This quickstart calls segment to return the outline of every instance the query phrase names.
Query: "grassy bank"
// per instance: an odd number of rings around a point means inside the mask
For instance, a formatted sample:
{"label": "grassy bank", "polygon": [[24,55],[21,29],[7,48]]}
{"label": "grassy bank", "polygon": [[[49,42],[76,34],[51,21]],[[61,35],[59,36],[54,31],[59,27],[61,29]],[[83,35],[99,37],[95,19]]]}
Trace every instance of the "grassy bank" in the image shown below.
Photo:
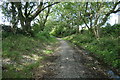
{"label": "grassy bank", "polygon": [[118,30],[119,26],[115,27],[117,26],[112,26],[110,27],[106,27],[102,29],[103,31],[102,35],[103,34],[106,36],[103,36],[98,40],[86,31],[86,33],[82,34],[76,34],[69,36],[64,39],[66,39],[70,41],[76,45],[79,46],[81,46],[88,50],[97,55],[97,57],[101,59],[107,64],[113,67],[114,68],[119,69],[120,71],[120,53],[119,55],[120,51],[120,43],[119,45],[120,38],[118,34],[119,28]]}
{"label": "grassy bank", "polygon": [[57,44],[57,40],[53,37],[52,37],[49,35],[45,33],[39,33],[34,37],[28,37],[20,34],[14,35],[10,35],[4,38],[3,39],[2,46],[3,52],[2,50],[3,64],[3,75],[2,73],[3,78],[30,78],[34,77],[34,70],[39,66],[43,66],[43,64],[41,62],[47,58],[45,57],[49,57],[48,55],[52,54],[54,52],[56,44]]}

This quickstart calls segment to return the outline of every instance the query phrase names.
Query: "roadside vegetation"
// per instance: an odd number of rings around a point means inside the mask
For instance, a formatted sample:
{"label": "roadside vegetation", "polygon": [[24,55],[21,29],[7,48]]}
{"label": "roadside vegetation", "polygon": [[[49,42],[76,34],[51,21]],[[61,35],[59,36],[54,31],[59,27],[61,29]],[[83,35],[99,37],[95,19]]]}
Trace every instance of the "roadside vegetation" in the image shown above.
{"label": "roadside vegetation", "polygon": [[[57,4],[56,2],[54,3],[49,3],[49,2],[44,5],[44,2],[42,2],[38,4],[34,2],[25,2],[25,4],[20,2],[11,2],[7,3],[3,1],[2,4],[2,6],[0,7],[2,10],[2,14],[4,14],[4,20],[11,23],[11,25],[7,25],[3,24],[0,25],[2,28],[2,58],[3,56],[2,65],[2,77],[5,78],[35,78],[37,68],[42,67],[40,66],[44,67],[44,65],[48,62],[43,62],[49,57],[53,56],[53,54],[56,48],[57,42],[58,42],[55,37],[51,36],[48,31],[50,29],[45,29],[45,24],[47,20],[47,18],[50,12],[50,7],[53,5]],[[37,11],[36,12],[34,6],[39,6]],[[34,10],[35,14],[31,15],[31,14]],[[42,74],[42,71],[45,69],[42,69],[40,73]],[[37,20],[36,17],[36,16],[38,16]],[[31,23],[31,22],[33,22],[32,26]],[[25,9],[25,13],[23,12]],[[17,26],[19,25],[20,27]]]}
{"label": "roadside vegetation", "polygon": [[115,69],[119,69],[120,71],[120,41],[120,24],[116,24],[112,26],[110,25],[108,21],[110,17],[111,14],[115,14],[119,12],[120,10],[118,6],[120,3],[120,1],[112,2],[46,2],[42,1],[38,3],[39,2],[7,2],[3,1],[1,6],[0,6],[3,16],[4,23],[9,22],[10,24],[11,25],[1,24],[0,25],[2,29],[0,33],[2,32],[2,50],[3,64],[2,68],[3,72],[3,78],[29,78],[34,77],[34,73],[35,69],[41,66],[45,66],[41,63],[53,54],[59,43],[56,38],[57,37],[63,38],[70,41],[76,45],[81,46],[88,50],[94,54],[104,62],[109,65]]}
{"label": "roadside vegetation", "polygon": [[[110,3],[109,5],[106,3],[102,3],[96,2],[98,3],[92,3],[86,2],[84,3],[62,3],[58,5],[57,5],[52,9],[55,11],[52,15],[55,20],[52,20],[48,21],[46,25],[54,25],[54,26],[50,33],[51,34],[58,37],[62,37],[67,40],[71,41],[73,43],[78,46],[80,46],[87,50],[88,50],[94,54],[95,54],[95,56],[103,61],[103,62],[116,70],[116,69],[120,71],[120,43],[119,45],[120,37],[120,24],[114,24],[112,27],[107,21],[109,18],[110,14],[117,13],[115,12],[120,11],[119,7],[118,10],[115,10],[115,8],[120,2],[117,3],[113,5],[113,3]],[[56,21],[55,14],[57,13],[56,17],[57,16],[59,16],[59,17]],[[111,5],[112,7],[108,6]],[[75,8],[75,9],[73,8],[74,6]],[[105,8],[102,7],[104,6]]]}
{"label": "roadside vegetation", "polygon": [[57,43],[57,40],[53,37],[48,34],[42,32],[37,34],[36,35],[33,39],[33,37],[28,37],[21,34],[13,35],[8,36],[4,38],[3,39],[2,45],[3,45],[2,49],[3,49],[2,55],[3,59],[3,66],[2,64],[3,68],[3,78],[34,78],[35,74],[35,69],[39,67],[40,66],[45,66],[41,63],[48,57],[50,57],[50,55],[54,52],[56,47],[55,47]]}
{"label": "roadside vegetation", "polygon": [[65,39],[70,41],[76,45],[79,46],[83,47],[83,48],[88,50],[94,54],[96,54],[96,57],[101,59],[102,60],[107,64],[108,64],[108,65],[120,70],[120,58],[119,60],[120,56],[119,54],[120,52],[120,47],[119,43],[120,39],[119,37],[120,37],[119,35],[120,25],[116,25],[118,24],[111,26],[106,25],[108,26],[102,28],[103,32],[100,34],[104,35],[98,40],[90,34],[89,34],[88,30],[85,30],[85,33],[81,34],[74,34],[71,36],[69,36],[65,37]]}

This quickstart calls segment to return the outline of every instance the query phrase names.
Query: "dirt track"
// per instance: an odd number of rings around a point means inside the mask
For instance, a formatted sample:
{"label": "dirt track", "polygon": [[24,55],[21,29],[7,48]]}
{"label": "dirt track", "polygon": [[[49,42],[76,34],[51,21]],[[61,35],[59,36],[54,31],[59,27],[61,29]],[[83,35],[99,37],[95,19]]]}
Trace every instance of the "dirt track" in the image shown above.
{"label": "dirt track", "polygon": [[55,65],[48,66],[50,67],[50,69],[54,70],[54,75],[50,76],[46,76],[44,77],[51,78],[105,78],[107,77],[104,69],[103,69],[99,66],[99,62],[95,60],[91,57],[87,55],[86,54],[83,50],[78,50],[74,48],[65,41],[60,39],[58,39],[60,42],[59,50],[56,54],[60,55],[59,56],[58,59],[57,59],[51,63]]}

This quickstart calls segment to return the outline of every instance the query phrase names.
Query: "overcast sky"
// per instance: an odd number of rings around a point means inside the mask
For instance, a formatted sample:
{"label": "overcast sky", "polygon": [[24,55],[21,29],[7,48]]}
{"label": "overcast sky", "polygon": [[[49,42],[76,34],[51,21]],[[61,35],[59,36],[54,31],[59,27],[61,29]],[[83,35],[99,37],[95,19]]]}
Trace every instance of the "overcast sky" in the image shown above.
{"label": "overcast sky", "polygon": [[116,14],[111,14],[110,17],[111,18],[107,21],[112,25],[115,25],[113,24],[118,23],[118,15]]}

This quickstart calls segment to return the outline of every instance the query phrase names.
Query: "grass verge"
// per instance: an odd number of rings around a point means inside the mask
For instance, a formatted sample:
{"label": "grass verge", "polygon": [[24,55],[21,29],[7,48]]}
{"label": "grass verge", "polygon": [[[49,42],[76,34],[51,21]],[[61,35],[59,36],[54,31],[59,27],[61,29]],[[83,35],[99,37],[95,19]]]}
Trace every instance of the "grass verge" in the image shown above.
{"label": "grass verge", "polygon": [[52,54],[54,51],[54,49],[50,47],[55,47],[56,43],[57,45],[57,40],[53,37],[47,36],[47,37],[42,35],[39,33],[36,37],[32,38],[34,37],[27,37],[23,35],[18,34],[16,35],[12,35],[5,38],[3,38],[2,43],[2,50],[3,48],[2,55],[3,59],[2,66],[3,71],[2,76],[4,78],[33,78],[34,76],[34,70],[38,67],[43,65],[42,62],[42,61],[46,59],[46,57],[50,57],[48,55]]}
{"label": "grass verge", "polygon": [[109,36],[105,36],[101,38],[98,40],[91,36],[92,35],[86,34],[78,34],[76,35],[77,34],[73,35],[63,38],[67,40],[68,40],[78,46],[81,46],[86,49],[97,55],[96,57],[100,58],[101,59],[107,64],[116,69],[120,70],[120,61],[119,57],[120,57],[119,53],[120,49],[120,46],[118,42],[119,42],[119,38]]}

